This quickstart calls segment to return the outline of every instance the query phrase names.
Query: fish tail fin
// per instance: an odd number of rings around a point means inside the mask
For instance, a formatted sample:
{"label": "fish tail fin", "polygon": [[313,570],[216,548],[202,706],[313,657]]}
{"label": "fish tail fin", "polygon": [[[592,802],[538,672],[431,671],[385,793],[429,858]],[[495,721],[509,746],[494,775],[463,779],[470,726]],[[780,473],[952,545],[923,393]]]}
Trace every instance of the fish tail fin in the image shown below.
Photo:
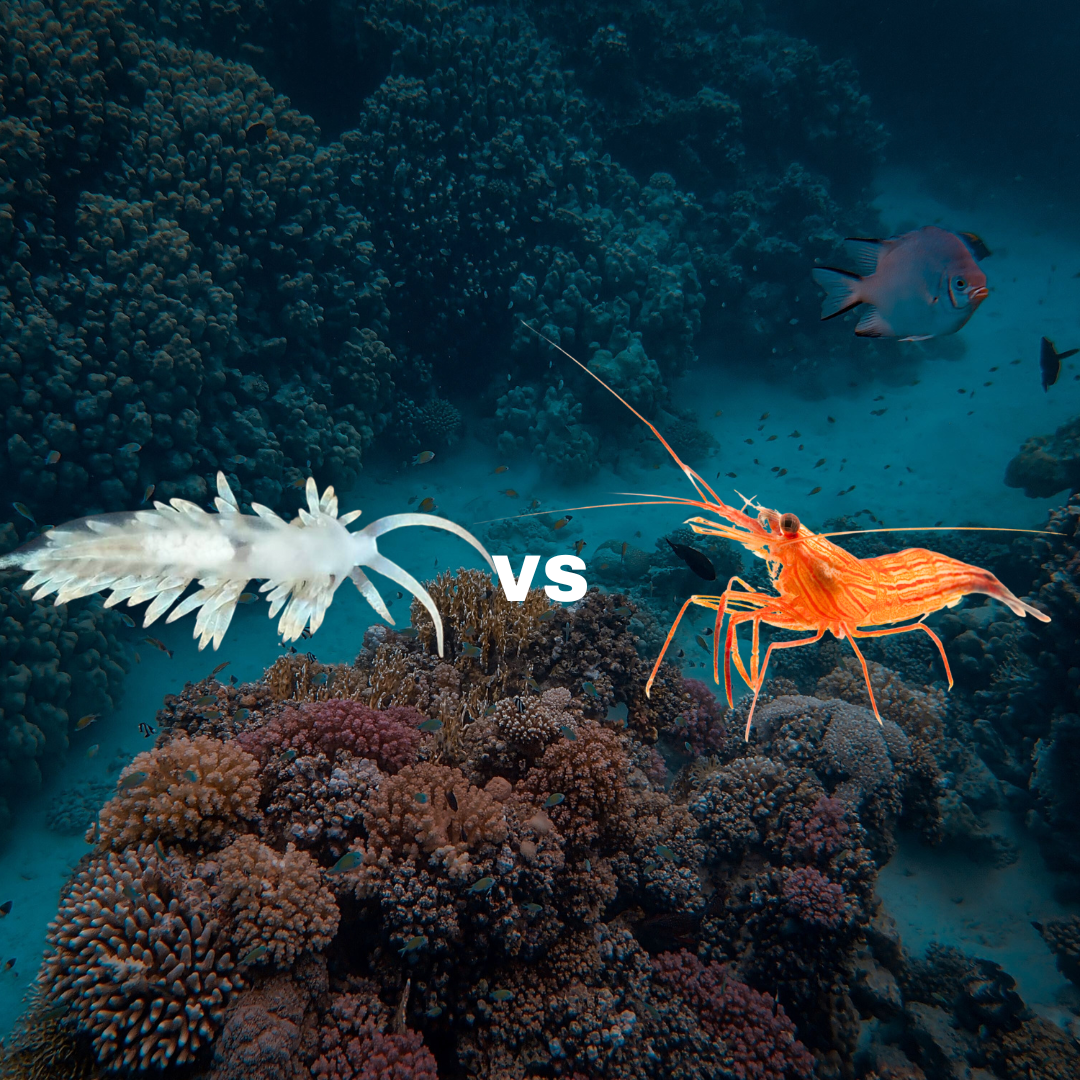
{"label": "fish tail fin", "polygon": [[1063,360],[1080,352],[1080,349],[1075,348],[1057,353],[1058,360]]}
{"label": "fish tail fin", "polygon": [[812,270],[812,276],[815,282],[825,290],[826,295],[822,302],[821,321],[833,318],[850,310],[862,302],[860,287],[863,280],[858,274],[830,267],[817,267]]}

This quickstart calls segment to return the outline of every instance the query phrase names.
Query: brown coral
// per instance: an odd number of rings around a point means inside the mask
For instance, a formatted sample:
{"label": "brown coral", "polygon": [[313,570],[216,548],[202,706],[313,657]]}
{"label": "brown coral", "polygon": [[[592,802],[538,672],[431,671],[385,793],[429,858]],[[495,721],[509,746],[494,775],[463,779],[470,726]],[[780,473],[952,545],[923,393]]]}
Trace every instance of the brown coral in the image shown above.
{"label": "brown coral", "polygon": [[257,778],[259,767],[256,759],[236,746],[201,734],[193,739],[178,737],[163,745],[139,754],[121,774],[118,793],[102,808],[98,824],[86,836],[91,842],[99,828],[101,844],[117,850],[158,839],[218,844],[241,821],[257,817],[260,788]]}
{"label": "brown coral", "polygon": [[261,843],[254,836],[244,835],[232,842],[211,862],[200,867],[200,875],[209,877],[213,904],[229,914],[232,927],[230,937],[241,958],[254,948],[265,947],[267,957],[278,967],[289,968],[302,953],[325,949],[337,932],[340,914],[332,892],[323,885],[319,867],[307,852],[297,850],[291,843],[283,855]]}
{"label": "brown coral", "polygon": [[[396,776],[386,778],[371,799],[364,816],[369,839],[358,848],[363,852],[365,864],[387,865],[391,861],[403,858],[415,860],[423,853],[444,866],[452,878],[466,872],[470,864],[470,855],[484,846],[497,846],[505,841],[509,832],[503,804],[488,791],[471,785],[459,769],[430,763],[403,768]],[[364,882],[364,871],[360,868],[360,882]]]}
{"label": "brown coral", "polygon": [[238,984],[229,952],[222,947],[217,922],[209,917],[204,896],[177,859],[160,859],[152,847],[145,845],[135,852],[94,855],[72,882],[48,931],[49,947],[39,981],[48,986],[51,1000],[66,1004],[80,1031],[91,1036],[98,1061],[114,1068],[159,1069],[192,1061],[221,1027],[228,998]]}
{"label": "brown coral", "polygon": [[520,785],[520,794],[531,796],[536,805],[544,805],[550,800],[555,803],[545,810],[559,832],[566,837],[570,848],[588,849],[596,845],[615,851],[625,846],[632,834],[631,805],[626,780],[629,762],[618,735],[590,720],[579,725],[576,740],[561,739],[548,747],[543,756],[528,773]]}

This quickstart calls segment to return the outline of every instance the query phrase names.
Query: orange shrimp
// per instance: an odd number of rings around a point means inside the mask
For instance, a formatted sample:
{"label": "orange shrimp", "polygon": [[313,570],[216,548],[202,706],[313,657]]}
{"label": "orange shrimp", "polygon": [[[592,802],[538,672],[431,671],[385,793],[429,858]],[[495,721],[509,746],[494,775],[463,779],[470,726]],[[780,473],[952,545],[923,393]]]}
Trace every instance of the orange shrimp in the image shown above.
{"label": "orange shrimp", "polygon": [[[723,520],[695,516],[686,520],[695,533],[733,540],[766,561],[775,596],[758,590],[736,575],[719,596],[695,595],[687,598],[667,635],[645,689],[648,696],[665,653],[685,612],[694,604],[715,611],[713,677],[719,683],[721,627],[727,618],[723,647],[725,692],[732,707],[731,662],[754,695],[743,737],[748,738],[757,701],[773,651],[816,643],[827,632],[850,643],[862,667],[872,710],[881,723],[866,662],[855,640],[924,630],[938,647],[951,688],[954,680],[941,640],[924,621],[929,614],[957,604],[969,593],[987,594],[1009,607],[1016,615],[1050,622],[1049,616],[1018,598],[989,571],[919,547],[862,560],[829,540],[845,533],[815,534],[792,513],[781,514],[743,497],[743,510],[725,504],[700,475],[684,464],[656,427],[584,365],[545,336],[545,339],[608,390],[649,427],[696,489],[698,498],[620,493],[648,500],[644,502],[603,504],[607,506],[666,505],[696,507]],[[760,659],[760,624],[813,635],[793,640],[772,641]],[[752,622],[752,643],[749,672],[738,649],[737,630],[744,622]],[[1034,532],[1039,530],[995,529],[989,531]],[[905,531],[896,528],[856,532]],[[748,507],[757,512],[754,518],[744,512]]]}

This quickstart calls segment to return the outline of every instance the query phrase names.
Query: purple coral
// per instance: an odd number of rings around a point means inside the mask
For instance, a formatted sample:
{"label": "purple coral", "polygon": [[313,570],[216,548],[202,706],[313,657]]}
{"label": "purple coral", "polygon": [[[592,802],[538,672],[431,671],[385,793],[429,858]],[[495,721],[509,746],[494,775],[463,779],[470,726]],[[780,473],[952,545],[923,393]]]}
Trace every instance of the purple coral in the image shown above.
{"label": "purple coral", "polygon": [[373,759],[384,771],[392,773],[415,761],[421,735],[418,728],[425,718],[414,708],[396,706],[379,711],[354,700],[332,699],[302,704],[297,708],[289,708],[260,728],[243,732],[237,736],[237,743],[263,761],[271,750],[294,750],[306,756],[322,752],[331,762],[338,750],[345,750],[356,756]]}
{"label": "purple coral", "polygon": [[706,965],[684,949],[678,953],[664,953],[652,960],[656,979],[669,987],[695,1009],[706,1032],[726,1049],[731,1070],[739,1080],[811,1080],[814,1059],[795,1035],[795,1028],[782,1007],[768,994],[761,994],[737,978],[726,966],[713,961]]}
{"label": "purple coral", "polygon": [[846,912],[845,895],[840,885],[830,881],[819,871],[813,867],[801,867],[792,871],[785,871],[781,888],[786,911],[807,926],[823,929],[837,929],[844,923]]}
{"label": "purple coral", "polygon": [[850,828],[845,818],[845,808],[838,799],[824,796],[818,799],[809,818],[795,821],[788,833],[787,849],[813,861],[827,860],[847,845]]}
{"label": "purple coral", "polygon": [[704,682],[694,679],[682,679],[682,689],[689,698],[682,714],[685,719],[685,736],[696,755],[716,752],[722,748],[726,740],[726,732],[724,724],[724,711],[716,697]]}

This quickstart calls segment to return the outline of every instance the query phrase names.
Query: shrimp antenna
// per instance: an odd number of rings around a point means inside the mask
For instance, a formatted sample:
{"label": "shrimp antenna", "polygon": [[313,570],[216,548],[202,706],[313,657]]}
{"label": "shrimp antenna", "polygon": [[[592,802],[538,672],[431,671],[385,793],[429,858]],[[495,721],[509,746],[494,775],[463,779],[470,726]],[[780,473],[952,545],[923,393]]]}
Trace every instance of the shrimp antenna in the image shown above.
{"label": "shrimp antenna", "polygon": [[684,463],[654,425],[602,379],[558,344],[524,320],[519,318],[521,324],[564,355],[602,386],[626,407],[647,426],[665,448],[690,481],[702,499],[706,499],[706,492],[716,503],[721,501],[704,479],[694,470]]}
{"label": "shrimp antenna", "polygon": [[925,527],[909,526],[907,527],[885,527],[862,530],[852,530],[819,534],[797,539],[828,538],[890,532],[964,531],[993,531],[1025,534],[1061,536],[1065,534],[1049,530],[1040,530],[1004,527],[980,526],[937,526]]}

